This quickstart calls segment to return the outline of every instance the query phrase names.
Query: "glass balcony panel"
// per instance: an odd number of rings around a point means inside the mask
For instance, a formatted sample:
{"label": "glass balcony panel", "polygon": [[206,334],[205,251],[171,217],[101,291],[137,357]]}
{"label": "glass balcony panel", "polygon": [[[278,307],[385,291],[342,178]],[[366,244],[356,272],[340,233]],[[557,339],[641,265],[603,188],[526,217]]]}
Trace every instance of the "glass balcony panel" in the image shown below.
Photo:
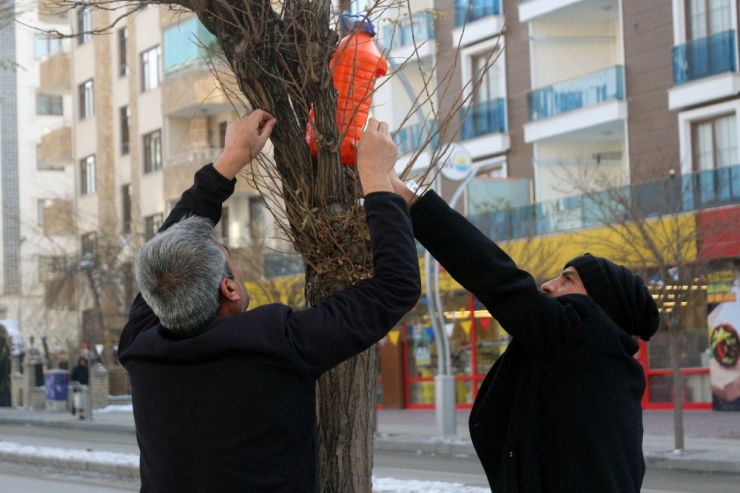
{"label": "glass balcony panel", "polygon": [[723,73],[736,71],[735,52],[735,30],[729,30],[703,38],[697,39],[673,48],[673,64],[674,84],[678,85],[702,78]]}
{"label": "glass balcony panel", "polygon": [[740,164],[659,180],[651,181],[585,195],[578,195],[559,199],[473,215],[469,220],[490,238],[496,241],[503,241],[599,226],[620,221],[663,216],[712,208],[740,204]]}
{"label": "glass balcony panel", "polygon": [[407,125],[397,130],[393,138],[394,142],[398,148],[399,155],[414,151],[422,146],[430,138],[429,144],[432,148],[436,148],[438,141],[436,122],[432,121],[428,121],[422,124]]}
{"label": "glass balcony panel", "polygon": [[176,26],[164,30],[164,69],[165,77],[172,75],[192,65],[199,65],[221,52],[218,39],[205,28],[197,18],[192,18]]}
{"label": "glass balcony panel", "polygon": [[416,44],[421,44],[423,41],[434,38],[434,22],[431,13],[416,13],[410,18],[406,18],[401,21],[400,25],[392,24],[383,27],[383,39],[390,49],[393,49]]}
{"label": "glass balcony panel", "polygon": [[465,108],[461,109],[459,115],[462,124],[461,133],[461,140],[467,140],[489,134],[501,133],[505,133],[505,119],[504,98],[498,98],[488,101],[484,101],[472,104],[469,109]]}
{"label": "glass balcony panel", "polygon": [[624,100],[623,66],[616,65],[603,70],[534,90],[528,93],[528,101],[529,121],[535,121],[614,99]]}
{"label": "glass balcony panel", "polygon": [[501,14],[500,4],[500,0],[455,0],[455,26],[458,27],[476,20],[489,16]]}

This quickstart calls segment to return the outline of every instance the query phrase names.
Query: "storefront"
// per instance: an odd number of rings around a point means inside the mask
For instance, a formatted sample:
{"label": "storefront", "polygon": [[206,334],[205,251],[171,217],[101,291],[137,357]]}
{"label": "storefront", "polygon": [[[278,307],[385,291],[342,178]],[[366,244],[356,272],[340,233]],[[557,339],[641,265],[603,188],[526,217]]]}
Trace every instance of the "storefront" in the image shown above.
{"label": "storefront", "polygon": [[[421,306],[383,340],[380,347],[380,406],[388,408],[430,409],[435,407],[435,376],[437,372],[437,347],[428,317]],[[470,408],[488,371],[507,347],[510,337],[471,294],[463,291],[446,294],[445,305],[456,308],[444,311],[449,335],[452,367],[456,383],[456,407],[460,409]],[[712,409],[712,389],[710,383],[710,348],[707,330],[706,285],[697,285],[683,304],[678,340],[680,372],[683,379],[682,393],[685,410]],[[640,340],[640,350],[635,356],[644,368],[647,382],[643,403],[645,409],[673,409],[672,386],[673,381],[669,356],[669,332],[662,327],[649,343]]]}

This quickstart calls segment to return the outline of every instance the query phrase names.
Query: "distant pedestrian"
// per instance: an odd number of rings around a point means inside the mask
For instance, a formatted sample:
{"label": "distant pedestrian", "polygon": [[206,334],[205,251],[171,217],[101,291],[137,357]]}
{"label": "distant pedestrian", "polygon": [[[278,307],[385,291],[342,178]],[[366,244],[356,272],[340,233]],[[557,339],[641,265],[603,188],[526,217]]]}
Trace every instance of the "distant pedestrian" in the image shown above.
{"label": "distant pedestrian", "polygon": [[318,492],[316,382],[321,374],[375,344],[417,303],[420,293],[418,262],[408,209],[404,200],[393,192],[388,174],[396,162],[397,150],[386,125],[371,118],[357,149],[357,168],[364,195],[364,208],[372,245],[373,275],[304,310],[295,311],[283,304],[271,304],[248,310],[249,296],[239,270],[226,246],[217,241],[213,226],[221,216],[223,202],[233,193],[237,174],[259,155],[276,122],[273,116],[257,109],[250,117],[228,124],[224,151],[215,162],[196,171],[193,187],[185,191],[156,236],[143,246],[135,261],[136,277],[141,293],[136,297],[119,343],[119,359],[130,375],[143,492]]}
{"label": "distant pedestrian", "polygon": [[74,395],[73,396],[72,410],[71,411],[73,415],[79,413],[80,419],[84,419],[86,413],[91,410],[85,408],[87,404],[85,396],[88,391],[89,381],[89,368],[87,358],[80,356],[78,361],[71,371],[70,380]]}
{"label": "distant pedestrian", "polygon": [[660,325],[657,306],[639,275],[606,259],[586,254],[569,261],[558,277],[542,285],[541,291],[530,274],[518,268],[509,256],[433,192],[418,196],[393,174],[394,189],[410,203],[415,236],[460,284],[477,297],[513,339],[482,382],[468,421],[472,440],[493,492],[594,493],[639,493],[645,470],[642,448],[643,431],[641,401],[647,380],[640,364],[634,357],[639,347],[633,336],[648,340]]}
{"label": "distant pedestrian", "polygon": [[89,369],[87,357],[81,356],[78,360],[77,364],[73,368],[71,372],[70,379],[72,382],[76,382],[81,385],[89,385]]}

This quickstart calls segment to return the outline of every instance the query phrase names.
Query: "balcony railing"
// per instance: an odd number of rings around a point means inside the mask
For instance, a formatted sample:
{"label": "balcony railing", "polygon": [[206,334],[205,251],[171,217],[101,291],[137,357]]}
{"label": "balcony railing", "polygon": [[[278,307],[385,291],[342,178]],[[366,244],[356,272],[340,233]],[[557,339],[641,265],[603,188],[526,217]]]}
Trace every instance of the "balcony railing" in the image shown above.
{"label": "balcony railing", "polygon": [[165,167],[169,167],[187,164],[197,164],[202,165],[213,162],[221,153],[224,150],[220,148],[204,148],[192,150],[187,152],[174,155],[167,158],[164,163]]}
{"label": "balcony railing", "polygon": [[498,98],[493,100],[474,103],[470,108],[464,108],[460,110],[459,115],[462,124],[461,131],[461,140],[467,140],[489,134],[504,133],[506,130],[506,119],[504,102],[504,98]]}
{"label": "balcony railing", "polygon": [[500,0],[455,0],[455,26],[459,27],[463,25],[488,16],[496,15],[500,15],[501,11],[500,6]]}
{"label": "balcony railing", "polygon": [[624,100],[624,84],[623,67],[619,64],[603,70],[534,90],[528,93],[528,109],[529,121],[535,121],[561,114],[574,110],[590,106],[613,99]]}
{"label": "balcony railing", "polygon": [[740,164],[659,180],[582,195],[478,214],[470,217],[471,222],[494,241],[504,241],[624,222],[697,211],[706,209],[740,204]]}
{"label": "balcony railing", "polygon": [[702,78],[727,72],[736,72],[736,66],[735,53],[736,47],[735,30],[730,30],[703,38],[697,39],[673,48],[673,70],[674,84],[679,85]]}
{"label": "balcony railing", "polygon": [[426,40],[433,39],[434,35],[434,22],[431,13],[416,13],[412,17],[403,19],[399,24],[391,24],[383,27],[383,40],[389,49],[394,49],[420,43]]}
{"label": "balcony railing", "polygon": [[426,121],[428,122],[410,125],[406,125],[402,128],[397,130],[393,138],[398,148],[399,155],[414,151],[423,145],[430,138],[430,144],[433,149],[438,145],[438,135],[436,122],[432,121]]}

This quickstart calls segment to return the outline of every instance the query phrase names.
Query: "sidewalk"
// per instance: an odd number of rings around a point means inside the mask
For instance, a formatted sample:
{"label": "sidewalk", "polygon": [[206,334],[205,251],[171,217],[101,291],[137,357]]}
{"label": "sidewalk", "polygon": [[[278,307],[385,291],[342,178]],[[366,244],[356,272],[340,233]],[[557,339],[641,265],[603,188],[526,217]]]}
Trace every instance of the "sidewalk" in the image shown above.
{"label": "sidewalk", "polygon": [[[645,411],[643,447],[648,468],[679,469],[706,472],[722,472],[740,474],[740,413],[709,411],[684,411],[685,449],[682,454],[674,454],[673,411]],[[467,427],[468,410],[457,410],[457,435],[441,437],[436,434],[436,416],[434,410],[379,410],[377,414],[378,429],[374,443],[375,449],[444,455],[475,455]],[[80,420],[66,412],[42,411],[0,408],[0,424],[28,424],[38,426],[63,427],[107,432],[135,433],[131,411],[115,412],[114,406],[103,412],[95,412],[93,421]],[[131,457],[118,458],[106,464],[96,464],[97,458],[92,457],[88,460],[73,457],[61,462],[64,466],[128,477],[138,477],[138,467],[131,467]],[[0,443],[0,461],[16,462],[59,467],[61,458],[26,450],[22,452],[3,450]]]}

